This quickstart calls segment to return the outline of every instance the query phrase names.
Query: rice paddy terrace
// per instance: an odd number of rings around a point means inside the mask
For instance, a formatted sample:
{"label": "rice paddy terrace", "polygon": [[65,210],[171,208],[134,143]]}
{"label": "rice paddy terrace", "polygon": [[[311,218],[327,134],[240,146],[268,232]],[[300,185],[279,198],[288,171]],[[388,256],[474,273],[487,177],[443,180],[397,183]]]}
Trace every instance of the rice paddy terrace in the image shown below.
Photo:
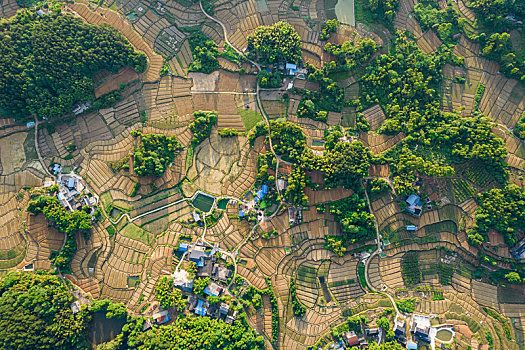
{"label": "rice paddy terrace", "polygon": [[[325,20],[343,16],[356,26],[340,25],[327,41],[335,44],[368,37],[384,50],[398,29],[408,31],[422,53],[433,54],[444,44],[433,29],[424,31],[414,15],[415,0],[401,0],[391,29],[370,21],[363,24],[363,1],[343,1],[338,6],[322,0],[212,0],[214,21],[204,15],[198,2],[187,0],[166,1],[108,0],[100,2],[79,1],[65,5],[64,11],[96,24],[106,23],[118,29],[136,49],[148,55],[148,69],[139,75],[129,67],[115,74],[100,72],[95,78],[95,90],[100,95],[119,88],[123,97],[106,109],[92,110],[54,125],[42,121],[37,128],[17,125],[13,119],[0,119],[0,274],[23,269],[52,270],[51,254],[63,248],[64,235],[48,224],[43,214],[31,215],[26,210],[30,198],[49,180],[54,163],[80,175],[98,199],[102,214],[89,236],[77,234],[77,249],[65,277],[89,297],[122,301],[132,313],[152,316],[159,306],[153,291],[158,280],[186,264],[180,246],[200,242],[222,255],[234,277],[221,283],[228,293],[242,299],[238,276],[262,293],[261,308],[245,304],[249,324],[265,337],[268,348],[291,349],[324,348],[337,341],[349,317],[367,315],[362,329],[378,328],[376,321],[385,315],[393,326],[394,318],[411,324],[411,314],[432,315],[432,326],[439,326],[434,345],[452,343],[458,349],[523,349],[525,340],[525,301],[523,284],[497,284],[478,271],[512,270],[515,261],[501,231],[491,230],[487,242],[477,247],[469,243],[467,231],[476,223],[477,194],[501,186],[484,164],[474,159],[453,165],[454,175],[439,177],[418,175],[419,196],[423,202],[419,216],[407,211],[406,197],[392,192],[394,167],[386,161],[372,164],[362,183],[367,192],[368,209],[375,218],[377,234],[360,241],[348,241],[342,255],[328,245],[328,238],[344,237],[344,228],[330,206],[357,194],[355,190],[326,186],[324,173],[309,170],[305,193],[309,204],[302,206],[281,203],[261,208],[260,155],[274,156],[264,134],[250,141],[249,134],[259,122],[285,119],[301,127],[308,147],[317,155],[325,151],[327,134],[340,126],[347,142],[361,141],[375,157],[391,150],[410,136],[403,132],[381,132],[388,115],[379,102],[361,109],[356,103],[328,113],[325,121],[297,117],[306,90],[319,91],[319,83],[295,78],[294,88],[259,89],[256,67],[225,43],[224,29],[231,45],[242,52],[248,45],[248,37],[257,27],[283,21],[290,23],[299,35],[302,60],[318,68],[333,60],[320,37]],[[493,121],[492,130],[506,146],[509,181],[522,188],[525,169],[525,142],[511,132],[525,111],[525,90],[523,84],[502,74],[498,64],[481,56],[479,45],[461,34],[450,51],[464,58],[464,65],[442,67],[439,109],[467,117],[477,110]],[[136,175],[134,150],[141,145],[135,133],[175,136],[182,148],[160,177]],[[210,74],[191,71],[197,55],[191,41],[197,31],[203,33],[218,46],[217,68]],[[330,75],[348,101],[360,98],[365,67]],[[206,138],[195,145],[195,111],[217,111],[217,121]],[[276,178],[290,182],[295,165],[280,158]],[[0,0],[0,18],[12,17],[20,7],[15,0]],[[466,23],[473,23],[473,11],[461,1],[452,3]],[[373,194],[371,180],[384,179],[389,190]],[[414,299],[414,310],[405,312],[394,304]],[[296,316],[293,304],[298,302],[306,308],[303,316]],[[236,129],[232,137],[221,136],[222,131]],[[356,126],[363,121],[370,126],[365,130]],[[442,8],[453,5],[438,1]]]}

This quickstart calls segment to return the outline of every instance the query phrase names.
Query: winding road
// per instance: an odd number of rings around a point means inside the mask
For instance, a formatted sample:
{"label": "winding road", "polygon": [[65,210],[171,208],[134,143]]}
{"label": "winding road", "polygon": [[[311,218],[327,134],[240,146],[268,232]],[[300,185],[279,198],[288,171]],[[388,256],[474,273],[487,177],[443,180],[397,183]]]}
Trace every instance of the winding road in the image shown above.
{"label": "winding road", "polygon": [[[382,253],[381,244],[381,238],[379,228],[376,220],[374,220],[374,223],[376,231],[376,235],[377,247],[375,251],[369,256],[365,263],[365,279],[368,286],[373,292],[375,292],[386,295],[389,298],[396,313],[395,319],[394,320],[394,324],[400,316],[400,313],[398,309],[394,299],[391,294],[387,291],[381,291],[374,288],[370,282],[368,275],[369,264],[376,255]],[[369,209],[370,214],[374,215],[370,200],[365,185],[365,181],[368,179],[362,179],[361,185],[363,186]]]}
{"label": "winding road", "polygon": [[[275,179],[276,183],[275,186],[279,196],[281,195],[279,188],[277,184],[278,178],[279,158],[274,150],[271,136],[271,132],[269,119],[266,113],[262,107],[260,96],[261,89],[257,81],[256,92],[257,104],[261,112],[261,114],[264,118],[267,125],[268,131],[268,137],[270,149],[276,159]],[[231,47],[241,56],[242,56],[249,62],[256,67],[259,72],[262,70],[261,65],[254,61],[250,59],[242,52],[233,45],[231,43],[228,38],[228,35],[226,27],[221,21],[213,17],[206,12],[203,7],[201,1],[199,1],[200,8],[204,15],[211,20],[219,24],[222,28],[225,42],[227,44]],[[278,213],[282,205],[282,202],[280,202],[279,206],[272,216],[270,218],[276,213]],[[270,90],[269,88],[264,90]],[[279,88],[274,90],[280,90]]]}

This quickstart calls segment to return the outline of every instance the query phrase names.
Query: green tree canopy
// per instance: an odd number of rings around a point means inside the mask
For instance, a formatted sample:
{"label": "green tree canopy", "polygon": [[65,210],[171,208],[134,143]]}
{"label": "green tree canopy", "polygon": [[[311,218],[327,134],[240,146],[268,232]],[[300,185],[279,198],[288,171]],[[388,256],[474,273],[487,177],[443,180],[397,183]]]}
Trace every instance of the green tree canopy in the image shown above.
{"label": "green tree canopy", "polygon": [[100,26],[87,24],[80,19],[68,14],[52,13],[40,16],[33,11],[23,9],[14,17],[0,21],[0,112],[22,120],[32,114],[42,118],[53,119],[71,111],[73,104],[78,101],[90,101],[94,99],[93,75],[103,69],[115,72],[125,66],[133,66],[139,73],[147,68],[147,57],[142,53],[137,53],[125,37],[114,28],[107,25]]}
{"label": "green tree canopy", "polygon": [[255,31],[248,36],[248,49],[255,58],[266,64],[270,64],[278,62],[299,63],[301,56],[301,48],[300,50],[301,39],[293,27],[289,23],[280,21],[270,26],[258,26]]}
{"label": "green tree canopy", "polygon": [[183,297],[181,292],[179,289],[175,289],[173,285],[173,279],[166,276],[160,278],[155,286],[155,294],[156,300],[160,302],[163,308],[174,307],[179,311],[183,311],[186,306],[186,301]]}
{"label": "green tree canopy", "polygon": [[193,133],[193,137],[191,141],[192,146],[196,146],[210,136],[212,128],[217,122],[218,118],[217,116],[217,112],[213,111],[197,111],[193,113],[195,120],[188,126]]}
{"label": "green tree canopy", "polygon": [[143,134],[139,131],[135,131],[131,134],[140,138],[139,144],[132,153],[134,160],[134,171],[139,175],[144,176],[148,176],[152,175],[157,176],[162,176],[171,162],[174,160],[179,151],[183,149],[183,145],[178,141],[176,136],[167,136],[163,134]]}
{"label": "green tree canopy", "polygon": [[483,193],[478,196],[478,201],[480,205],[476,211],[476,221],[472,228],[467,232],[470,242],[479,245],[487,239],[489,230],[494,229],[503,234],[505,238],[505,242],[510,246],[514,245],[517,241],[516,233],[525,227],[525,191],[514,184],[510,184],[504,189],[495,188]]}
{"label": "green tree canopy", "polygon": [[245,314],[241,314],[234,323],[230,325],[221,320],[204,317],[183,317],[178,319],[176,323],[159,327],[145,332],[141,331],[145,318],[133,318],[123,327],[123,333],[112,342],[99,346],[99,349],[132,349],[145,350],[149,349],[192,350],[212,349],[223,350],[264,350],[264,340],[262,336],[258,336],[253,329],[248,326]]}
{"label": "green tree canopy", "polygon": [[79,348],[85,341],[86,324],[89,320],[84,310],[74,316],[70,308],[73,298],[67,288],[59,278],[54,275],[13,272],[6,275],[0,281],[0,348],[6,350],[15,349],[19,350],[50,349],[68,349]]}

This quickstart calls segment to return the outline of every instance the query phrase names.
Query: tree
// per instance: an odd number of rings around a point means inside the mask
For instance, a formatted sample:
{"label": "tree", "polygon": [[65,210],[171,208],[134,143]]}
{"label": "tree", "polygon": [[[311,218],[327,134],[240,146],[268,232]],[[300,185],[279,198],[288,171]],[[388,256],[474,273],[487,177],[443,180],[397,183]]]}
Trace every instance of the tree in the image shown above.
{"label": "tree", "polygon": [[265,348],[264,338],[256,334],[247,323],[245,314],[241,313],[232,326],[219,319],[214,319],[207,317],[181,317],[174,323],[144,332],[142,329],[145,319],[141,317],[132,318],[124,327],[121,335],[111,342],[104,344],[104,349],[174,349],[197,350],[206,349],[229,350],[261,350]]}
{"label": "tree", "polygon": [[255,309],[259,310],[262,306],[262,297],[259,293],[255,293],[251,301]]}
{"label": "tree", "polygon": [[217,122],[217,112],[213,111],[197,111],[193,113],[195,120],[189,125],[189,129],[193,132],[193,137],[191,141],[192,146],[195,147],[208,137],[211,133],[212,128]]}
{"label": "tree", "polygon": [[522,282],[522,280],[519,274],[518,273],[513,271],[506,274],[505,277],[510,283],[514,284],[518,284]]}
{"label": "tree", "polygon": [[393,23],[395,17],[396,11],[399,5],[399,0],[369,0],[369,4],[371,9],[379,20],[384,21],[386,20],[387,23]]}
{"label": "tree", "polygon": [[336,33],[337,29],[340,24],[340,22],[336,19],[330,19],[332,20],[328,20],[324,23],[323,24],[321,28],[321,32],[319,36],[319,40],[324,41],[328,40],[330,35],[330,33]]}
{"label": "tree", "polygon": [[57,197],[42,195],[28,203],[27,211],[35,215],[43,213],[50,225],[54,226],[61,232],[67,234],[67,238],[66,243],[63,248],[52,260],[55,266],[61,269],[65,270],[69,269],[70,263],[77,248],[76,243],[76,233],[80,232],[86,234],[90,232],[92,228],[92,216],[87,212],[92,209],[88,207],[84,210],[69,212],[60,202]]}
{"label": "tree", "polygon": [[475,223],[467,233],[469,240],[472,244],[479,245],[487,239],[489,230],[493,229],[503,234],[507,245],[512,246],[517,242],[516,233],[525,226],[525,191],[514,184],[511,184],[503,189],[494,188],[479,195],[477,199],[480,204],[476,211],[475,217],[476,219]]}
{"label": "tree", "polygon": [[160,278],[155,286],[155,294],[156,300],[160,302],[163,308],[175,307],[181,313],[186,307],[186,299],[184,299],[180,290],[174,288],[173,283],[173,279],[166,276]]}
{"label": "tree", "polygon": [[194,281],[193,288],[193,292],[198,295],[204,295],[204,291],[210,282],[210,278],[208,277],[204,278],[196,278]]}
{"label": "tree", "polygon": [[237,129],[229,128],[225,128],[220,130],[219,129],[218,134],[222,137],[231,137],[239,135],[239,131]]}
{"label": "tree", "polygon": [[326,248],[332,251],[337,255],[341,257],[345,254],[347,250],[341,237],[326,237]]}
{"label": "tree", "polygon": [[390,323],[387,317],[384,316],[376,320],[377,325],[382,328],[386,330],[388,330],[390,327]]}
{"label": "tree", "polygon": [[343,199],[329,203],[329,210],[331,214],[333,214],[335,219],[342,227],[346,244],[358,242],[371,238],[375,236],[375,227],[374,223],[375,219],[373,215],[368,210],[366,200],[360,198],[358,194],[355,194]]}
{"label": "tree", "polygon": [[294,29],[289,23],[280,21],[270,26],[258,26],[248,37],[248,50],[253,57],[266,64],[270,64],[279,62],[298,63],[301,56],[301,48],[300,50],[301,39]]}
{"label": "tree", "polygon": [[293,312],[296,317],[303,317],[306,312],[306,308],[299,300],[297,296],[295,281],[295,278],[292,277],[290,281],[290,285],[289,287],[292,304]]}
{"label": "tree", "polygon": [[333,148],[325,152],[325,165],[323,169],[318,169],[327,172],[327,178],[325,181],[329,186],[334,187],[341,185],[351,187],[356,185],[359,179],[368,175],[368,170],[370,165],[371,155],[370,151],[359,141],[350,143],[346,142],[337,142]]}

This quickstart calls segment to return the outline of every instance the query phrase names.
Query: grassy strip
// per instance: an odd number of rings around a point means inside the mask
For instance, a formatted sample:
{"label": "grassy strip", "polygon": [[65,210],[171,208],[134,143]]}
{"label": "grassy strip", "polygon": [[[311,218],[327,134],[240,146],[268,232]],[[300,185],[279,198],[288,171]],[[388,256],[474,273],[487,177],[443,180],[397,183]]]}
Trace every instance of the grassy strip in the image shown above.
{"label": "grassy strip", "polygon": [[360,262],[358,266],[358,274],[361,285],[365,290],[365,291],[370,289],[370,288],[367,283],[365,273],[365,267],[364,263]]}

